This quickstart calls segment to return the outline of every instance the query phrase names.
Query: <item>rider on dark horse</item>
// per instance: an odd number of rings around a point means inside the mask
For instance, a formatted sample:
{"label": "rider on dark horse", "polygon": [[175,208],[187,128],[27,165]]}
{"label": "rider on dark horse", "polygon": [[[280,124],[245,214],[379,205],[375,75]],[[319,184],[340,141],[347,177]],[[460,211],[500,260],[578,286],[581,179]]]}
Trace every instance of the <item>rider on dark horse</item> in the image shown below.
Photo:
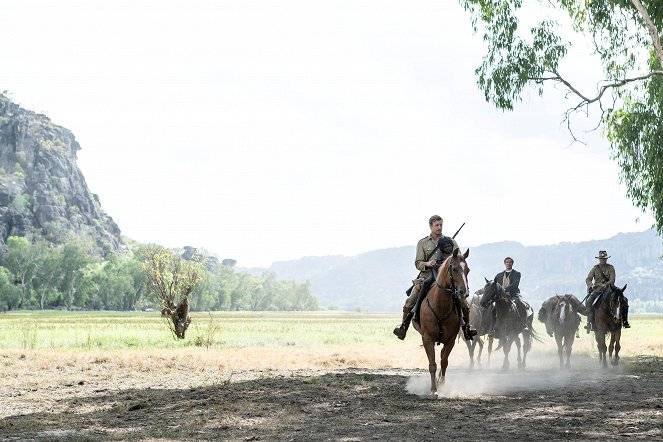
{"label": "rider on dark horse", "polygon": [[[594,265],[590,271],[586,279],[587,291],[588,295],[586,299],[586,306],[588,322],[587,325],[587,333],[596,330],[595,319],[594,303],[598,296],[607,288],[614,286],[616,277],[615,269],[612,265],[607,263],[608,255],[606,251],[601,250],[596,258],[599,259],[599,264]],[[624,328],[631,328],[628,319],[628,313],[629,307],[627,298],[623,297],[620,314],[622,319]]]}
{"label": "rider on dark horse", "polygon": [[[453,238],[442,235],[443,219],[438,215],[432,215],[429,220],[430,234],[419,241],[416,249],[415,266],[419,272],[418,277],[414,280],[414,284],[408,293],[408,297],[403,308],[403,319],[402,324],[394,329],[393,333],[401,340],[405,339],[407,331],[416,311],[435,279],[437,270],[443,261],[453,253],[459,247]],[[471,330],[469,324],[469,304],[464,297],[462,303],[462,309],[464,325],[462,327],[465,338],[469,341],[476,334],[476,330]]]}
{"label": "rider on dark horse", "polygon": [[[520,293],[519,284],[521,277],[521,273],[513,269],[514,260],[508,256],[504,260],[505,270],[497,274],[494,279],[494,282],[499,283],[503,288],[515,305],[517,309],[523,332],[528,330],[527,319],[530,307],[523,299]],[[495,336],[495,328],[497,311],[493,308],[493,313],[491,331],[488,336]]]}

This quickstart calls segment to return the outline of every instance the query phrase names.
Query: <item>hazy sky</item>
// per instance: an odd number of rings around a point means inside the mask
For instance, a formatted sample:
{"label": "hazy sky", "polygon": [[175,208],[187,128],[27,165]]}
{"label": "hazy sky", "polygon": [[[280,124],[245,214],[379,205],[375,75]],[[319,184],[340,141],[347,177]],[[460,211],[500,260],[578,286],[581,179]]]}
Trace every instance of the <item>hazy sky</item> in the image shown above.
{"label": "hazy sky", "polygon": [[[239,266],[267,266],[273,262],[311,255],[351,255],[382,248],[411,245],[429,232],[427,218],[436,213],[444,216],[447,235],[466,222],[458,241],[462,247],[507,240],[533,245],[607,238],[621,232],[646,230],[654,218],[635,209],[627,198],[605,140],[579,132],[589,145],[572,144],[561,114],[570,105],[556,90],[529,94],[513,113],[497,112],[477,90],[474,72],[483,54],[481,36],[472,34],[469,15],[453,0],[413,0],[59,1],[1,0],[0,7],[0,87],[22,106],[44,114],[73,132],[82,146],[78,163],[90,187],[126,236],[142,242],[202,247],[222,258],[236,258]],[[589,80],[594,68],[581,58],[564,66],[567,76]],[[596,123],[578,118],[576,128],[590,127]]]}

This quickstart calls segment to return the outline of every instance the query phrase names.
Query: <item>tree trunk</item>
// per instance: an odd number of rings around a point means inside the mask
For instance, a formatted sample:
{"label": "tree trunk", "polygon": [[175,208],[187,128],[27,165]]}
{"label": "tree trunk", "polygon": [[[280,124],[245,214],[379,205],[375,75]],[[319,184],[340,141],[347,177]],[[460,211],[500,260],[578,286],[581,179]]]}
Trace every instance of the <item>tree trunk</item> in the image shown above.
{"label": "tree trunk", "polygon": [[189,308],[188,299],[186,296],[179,304],[175,309],[170,309],[170,319],[173,325],[173,330],[178,339],[185,339],[185,333],[187,329],[191,322],[191,319],[189,315]]}

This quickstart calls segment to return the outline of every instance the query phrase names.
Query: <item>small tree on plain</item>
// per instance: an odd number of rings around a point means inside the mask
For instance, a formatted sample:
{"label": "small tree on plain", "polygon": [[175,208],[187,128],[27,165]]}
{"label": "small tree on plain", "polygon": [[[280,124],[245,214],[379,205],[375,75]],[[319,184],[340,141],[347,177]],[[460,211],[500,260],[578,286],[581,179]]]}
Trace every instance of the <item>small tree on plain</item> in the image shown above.
{"label": "small tree on plain", "polygon": [[175,336],[179,339],[184,339],[186,331],[191,322],[188,297],[199,282],[204,273],[204,269],[198,262],[186,260],[181,256],[167,249],[157,245],[148,245],[141,250],[144,257],[142,268],[146,276],[148,292],[159,301],[162,308],[162,315],[168,319],[168,325]]}

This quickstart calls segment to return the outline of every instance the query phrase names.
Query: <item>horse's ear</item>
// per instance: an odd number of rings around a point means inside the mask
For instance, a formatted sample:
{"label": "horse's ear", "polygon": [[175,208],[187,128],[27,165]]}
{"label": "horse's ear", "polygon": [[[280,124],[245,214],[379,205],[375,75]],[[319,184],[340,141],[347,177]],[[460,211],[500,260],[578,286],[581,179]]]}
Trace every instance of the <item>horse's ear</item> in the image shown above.
{"label": "horse's ear", "polygon": [[555,295],[559,300],[561,297],[561,296],[557,294]]}
{"label": "horse's ear", "polygon": [[623,292],[626,290],[627,286],[627,284],[625,284],[625,286],[620,290]]}
{"label": "horse's ear", "polygon": [[486,284],[489,284],[490,282],[484,275],[484,278],[486,282]]}
{"label": "horse's ear", "polygon": [[457,248],[453,250],[453,258],[456,258],[458,256],[459,250],[458,248]]}
{"label": "horse's ear", "polygon": [[463,254],[463,258],[466,259],[468,258],[469,254],[469,247],[466,252]]}

